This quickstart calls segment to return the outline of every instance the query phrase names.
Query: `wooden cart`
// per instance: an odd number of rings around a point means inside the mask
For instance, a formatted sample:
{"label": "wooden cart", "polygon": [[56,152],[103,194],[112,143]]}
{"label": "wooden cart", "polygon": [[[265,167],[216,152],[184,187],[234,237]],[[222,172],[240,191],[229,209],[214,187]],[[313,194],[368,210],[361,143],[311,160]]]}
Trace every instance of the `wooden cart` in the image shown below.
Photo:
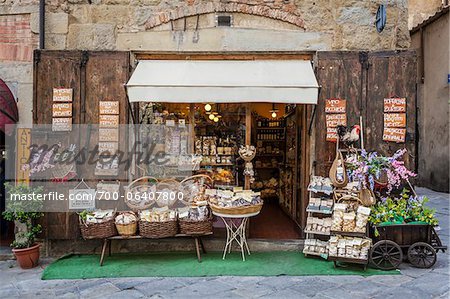
{"label": "wooden cart", "polygon": [[383,270],[389,270],[396,269],[402,262],[405,256],[412,265],[419,268],[431,268],[435,263],[437,258],[436,253],[440,250],[445,251],[448,247],[443,245],[433,226],[426,224],[395,224],[397,225],[377,226],[376,228],[379,234],[376,237],[373,230],[371,234],[374,242],[370,252],[370,262],[376,267]]}

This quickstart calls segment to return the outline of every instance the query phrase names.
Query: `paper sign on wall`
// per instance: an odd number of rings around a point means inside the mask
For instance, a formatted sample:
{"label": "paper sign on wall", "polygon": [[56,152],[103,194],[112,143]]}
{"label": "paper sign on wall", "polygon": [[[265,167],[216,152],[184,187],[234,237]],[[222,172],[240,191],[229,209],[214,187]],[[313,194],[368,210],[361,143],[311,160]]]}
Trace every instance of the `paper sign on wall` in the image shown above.
{"label": "paper sign on wall", "polygon": [[404,128],[386,128],[385,126],[383,134],[383,141],[386,141],[400,143],[404,143],[405,141],[406,133],[406,129]]}
{"label": "paper sign on wall", "polygon": [[384,101],[384,112],[391,113],[406,112],[406,98],[385,98]]}
{"label": "paper sign on wall", "polygon": [[102,127],[118,127],[119,125],[119,115],[99,115],[99,126]]}
{"label": "paper sign on wall", "polygon": [[54,103],[52,106],[52,113],[53,117],[71,117],[72,115],[72,103]]}
{"label": "paper sign on wall", "polygon": [[56,102],[72,102],[73,96],[73,89],[71,88],[53,88],[53,101]]}
{"label": "paper sign on wall", "polygon": [[346,112],[346,100],[342,99],[327,99],[325,105],[325,112],[328,113],[341,113],[341,114]]}
{"label": "paper sign on wall", "polygon": [[99,104],[99,114],[108,115],[118,115],[119,113],[119,102],[117,101],[100,101]]}
{"label": "paper sign on wall", "polygon": [[115,128],[100,128],[99,131],[99,141],[102,142],[108,142],[113,141],[118,142],[119,140],[119,130]]}
{"label": "paper sign on wall", "polygon": [[327,114],[326,117],[326,126],[329,127],[336,127],[340,125],[345,126],[347,126],[347,118],[346,114]]}
{"label": "paper sign on wall", "polygon": [[385,113],[384,116],[384,127],[387,128],[405,128],[406,126],[406,113]]}
{"label": "paper sign on wall", "polygon": [[333,142],[337,142],[338,139],[337,128],[333,127],[327,127],[326,140],[327,141]]}
{"label": "paper sign on wall", "polygon": [[72,129],[72,118],[53,118],[52,121],[52,131],[71,131]]}

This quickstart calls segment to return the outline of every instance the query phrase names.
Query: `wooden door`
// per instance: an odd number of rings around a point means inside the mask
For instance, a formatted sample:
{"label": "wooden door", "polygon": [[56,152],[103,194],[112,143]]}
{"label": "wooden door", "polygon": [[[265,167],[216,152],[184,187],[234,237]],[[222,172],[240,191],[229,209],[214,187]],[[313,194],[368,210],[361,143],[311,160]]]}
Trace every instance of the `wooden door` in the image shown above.
{"label": "wooden door", "polygon": [[[120,102],[120,108],[119,123],[128,124],[128,104],[124,85],[129,77],[129,52],[98,52],[76,51],[59,51],[35,50],[34,55],[34,77],[33,118],[34,124],[52,124],[52,94],[55,87],[73,88],[73,106],[72,119],[74,124],[98,124],[98,106],[100,100],[116,100]],[[45,232],[49,239],[72,239],[77,238],[79,234],[77,213],[68,212],[45,213]],[[86,139],[82,135],[75,141],[79,148],[85,145]],[[95,189],[96,181],[92,180],[89,185]],[[128,146],[127,142],[122,142],[123,150]],[[85,166],[79,166],[81,171],[86,171]],[[58,138],[63,138],[63,134],[59,134]],[[127,136],[123,136],[122,140],[126,140]]]}

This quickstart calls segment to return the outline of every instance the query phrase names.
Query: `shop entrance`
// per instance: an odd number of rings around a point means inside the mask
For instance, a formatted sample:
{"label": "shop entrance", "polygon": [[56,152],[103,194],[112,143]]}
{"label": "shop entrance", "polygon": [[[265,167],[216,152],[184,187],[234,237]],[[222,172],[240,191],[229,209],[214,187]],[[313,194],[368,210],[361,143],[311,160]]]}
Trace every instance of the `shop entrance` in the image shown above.
{"label": "shop entrance", "polygon": [[[203,157],[200,166],[192,174],[206,174],[213,179],[215,188],[222,190],[233,190],[237,188],[250,188],[254,191],[259,192],[264,203],[261,213],[249,221],[249,237],[256,239],[297,239],[301,237],[300,229],[302,200],[300,183],[306,174],[300,172],[303,161],[302,140],[302,113],[307,106],[265,103],[196,103],[192,104],[174,103],[143,103],[140,108],[140,124],[187,124],[193,128],[189,137],[185,136],[188,145],[194,154]],[[238,149],[248,143],[256,147],[256,155],[252,162],[254,175],[247,187],[244,173],[245,163],[238,153]],[[216,221],[215,226],[216,230],[215,235],[222,235],[224,229],[222,221]]]}

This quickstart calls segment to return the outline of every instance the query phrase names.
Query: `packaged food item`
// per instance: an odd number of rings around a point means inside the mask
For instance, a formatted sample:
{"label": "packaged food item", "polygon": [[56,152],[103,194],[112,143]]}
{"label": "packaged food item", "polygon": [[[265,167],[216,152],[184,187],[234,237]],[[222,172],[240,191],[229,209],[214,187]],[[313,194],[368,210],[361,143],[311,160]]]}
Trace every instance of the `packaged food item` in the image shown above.
{"label": "packaged food item", "polygon": [[331,230],[336,231],[340,231],[342,230],[343,220],[344,214],[347,208],[347,204],[340,203],[336,203],[334,206],[332,221],[332,225]]}
{"label": "packaged food item", "polygon": [[343,220],[342,231],[347,232],[353,232],[355,227],[355,222],[356,214],[353,212],[349,212],[351,213],[344,213],[343,218]]}
{"label": "packaged food item", "polygon": [[356,217],[355,232],[359,232],[363,233],[367,230],[366,229],[367,224],[371,209],[367,207],[361,206],[360,206],[357,211]]}
{"label": "packaged food item", "polygon": [[110,220],[114,217],[115,211],[111,209],[109,210],[98,210],[91,212],[86,215],[86,223],[101,223],[106,222]]}
{"label": "packaged food item", "polygon": [[132,212],[121,212],[123,213],[119,213],[119,215],[115,217],[115,223],[118,224],[125,225],[130,224],[137,221],[137,219],[136,215]]}

